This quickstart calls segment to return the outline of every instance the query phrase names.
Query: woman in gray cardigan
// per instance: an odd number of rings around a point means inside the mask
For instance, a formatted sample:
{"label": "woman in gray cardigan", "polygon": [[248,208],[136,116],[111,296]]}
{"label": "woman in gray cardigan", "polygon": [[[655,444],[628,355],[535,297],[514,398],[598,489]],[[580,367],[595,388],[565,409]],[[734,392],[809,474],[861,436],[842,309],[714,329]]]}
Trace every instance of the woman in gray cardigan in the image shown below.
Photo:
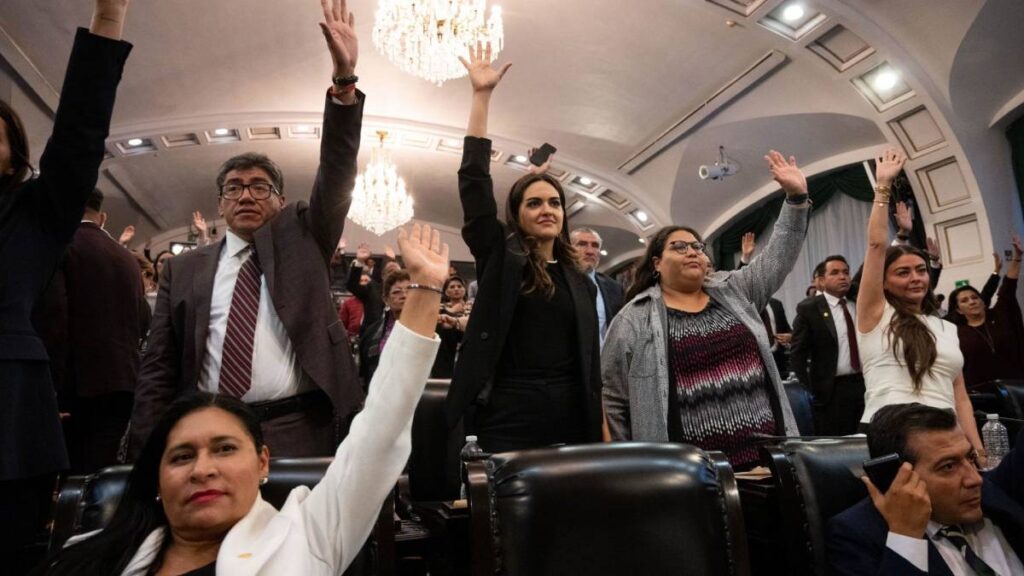
{"label": "woman in gray cardigan", "polygon": [[750,439],[757,434],[799,435],[773,358],[768,337],[759,314],[793,268],[805,236],[809,209],[806,180],[794,160],[773,151],[766,157],[773,176],[787,194],[773,233],[763,252],[742,270],[713,273],[703,240],[695,230],[681,226],[664,227],[648,243],[648,248],[628,297],[629,301],[610,325],[602,355],[603,400],[612,440],[685,442],[710,450],[724,450],[734,466],[745,467],[757,461],[757,451]]}

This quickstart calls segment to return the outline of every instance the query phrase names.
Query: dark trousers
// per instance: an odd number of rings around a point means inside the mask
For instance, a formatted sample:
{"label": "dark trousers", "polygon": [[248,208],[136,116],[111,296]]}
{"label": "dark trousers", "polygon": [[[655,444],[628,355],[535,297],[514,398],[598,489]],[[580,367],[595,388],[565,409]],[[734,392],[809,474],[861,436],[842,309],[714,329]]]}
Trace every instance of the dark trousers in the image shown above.
{"label": "dark trousers", "polygon": [[261,421],[264,440],[270,451],[271,457],[310,457],[333,456],[340,441],[339,429],[330,400],[324,394],[323,402],[303,409]]}
{"label": "dark trousers", "polygon": [[849,435],[857,433],[860,419],[864,411],[864,402],[865,388],[862,373],[835,377],[831,398],[825,403],[819,403],[816,399],[813,408],[815,423],[815,434],[821,436],[836,436]]}
{"label": "dark trousers", "polygon": [[69,417],[63,420],[65,441],[67,445],[71,466],[71,474],[78,475],[90,474],[102,468],[117,464],[118,451],[129,422],[133,405],[133,394],[129,392],[117,392],[93,397],[79,397],[75,399]]}
{"label": "dark trousers", "polygon": [[46,525],[50,519],[56,480],[56,474],[46,474],[34,477],[14,480],[0,480],[0,558],[3,563],[0,572],[16,576],[26,574],[45,557],[47,536]]}
{"label": "dark trousers", "polygon": [[486,406],[478,407],[473,418],[473,428],[484,451],[490,453],[497,453],[543,447],[559,444],[576,444],[587,442],[582,385],[576,379],[556,380],[518,380],[507,379],[495,384]]}

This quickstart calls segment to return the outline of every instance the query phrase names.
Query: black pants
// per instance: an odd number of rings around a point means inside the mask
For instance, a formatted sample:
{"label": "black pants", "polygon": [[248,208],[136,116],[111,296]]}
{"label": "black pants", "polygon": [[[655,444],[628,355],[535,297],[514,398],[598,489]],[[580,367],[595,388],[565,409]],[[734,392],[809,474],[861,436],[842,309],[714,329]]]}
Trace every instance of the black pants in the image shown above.
{"label": "black pants", "polygon": [[47,538],[46,527],[51,515],[56,478],[56,474],[45,474],[29,478],[0,481],[0,557],[3,563],[2,573],[16,576],[26,574],[45,557],[46,551],[45,545]]}
{"label": "black pants", "polygon": [[75,399],[69,418],[63,421],[65,438],[71,464],[71,474],[83,475],[93,473],[102,468],[117,464],[117,457],[122,437],[126,432],[133,405],[133,394],[129,392],[120,392],[91,397],[79,397]]}
{"label": "black pants", "polygon": [[823,404],[816,402],[813,407],[815,423],[815,434],[821,436],[840,436],[858,433],[858,426],[865,407],[864,401],[865,389],[862,373],[835,377],[832,395],[828,402]]}
{"label": "black pants", "polygon": [[495,384],[491,392],[488,404],[477,409],[474,418],[474,429],[483,450],[490,453],[497,453],[543,447],[559,444],[579,444],[587,441],[583,386],[575,379],[544,380],[536,379],[506,379]]}

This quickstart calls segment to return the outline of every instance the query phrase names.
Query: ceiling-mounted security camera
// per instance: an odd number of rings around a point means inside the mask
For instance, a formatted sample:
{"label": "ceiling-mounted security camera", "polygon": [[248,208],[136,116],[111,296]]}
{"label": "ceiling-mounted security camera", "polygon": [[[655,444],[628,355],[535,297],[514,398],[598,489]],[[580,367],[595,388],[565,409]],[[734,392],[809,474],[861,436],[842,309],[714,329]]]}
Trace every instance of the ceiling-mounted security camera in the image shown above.
{"label": "ceiling-mounted security camera", "polygon": [[737,164],[725,156],[724,147],[720,145],[719,150],[719,160],[712,165],[700,165],[698,174],[701,179],[721,180],[738,172],[739,168]]}

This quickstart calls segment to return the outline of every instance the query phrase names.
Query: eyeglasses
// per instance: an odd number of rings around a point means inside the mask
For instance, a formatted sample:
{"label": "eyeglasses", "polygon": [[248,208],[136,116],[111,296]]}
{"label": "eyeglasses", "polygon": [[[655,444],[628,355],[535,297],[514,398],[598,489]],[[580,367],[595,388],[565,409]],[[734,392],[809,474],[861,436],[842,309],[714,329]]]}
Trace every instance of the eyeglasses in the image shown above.
{"label": "eyeglasses", "polygon": [[229,200],[235,200],[240,198],[245,189],[249,189],[251,197],[255,200],[263,200],[269,198],[272,193],[279,193],[274,185],[266,182],[255,182],[250,184],[230,183],[222,185],[220,189],[220,193],[221,197]]}
{"label": "eyeglasses", "polygon": [[666,248],[671,250],[681,255],[686,255],[687,250],[691,248],[698,253],[703,252],[706,246],[705,242],[698,241],[686,242],[688,241],[677,240],[667,244]]}

